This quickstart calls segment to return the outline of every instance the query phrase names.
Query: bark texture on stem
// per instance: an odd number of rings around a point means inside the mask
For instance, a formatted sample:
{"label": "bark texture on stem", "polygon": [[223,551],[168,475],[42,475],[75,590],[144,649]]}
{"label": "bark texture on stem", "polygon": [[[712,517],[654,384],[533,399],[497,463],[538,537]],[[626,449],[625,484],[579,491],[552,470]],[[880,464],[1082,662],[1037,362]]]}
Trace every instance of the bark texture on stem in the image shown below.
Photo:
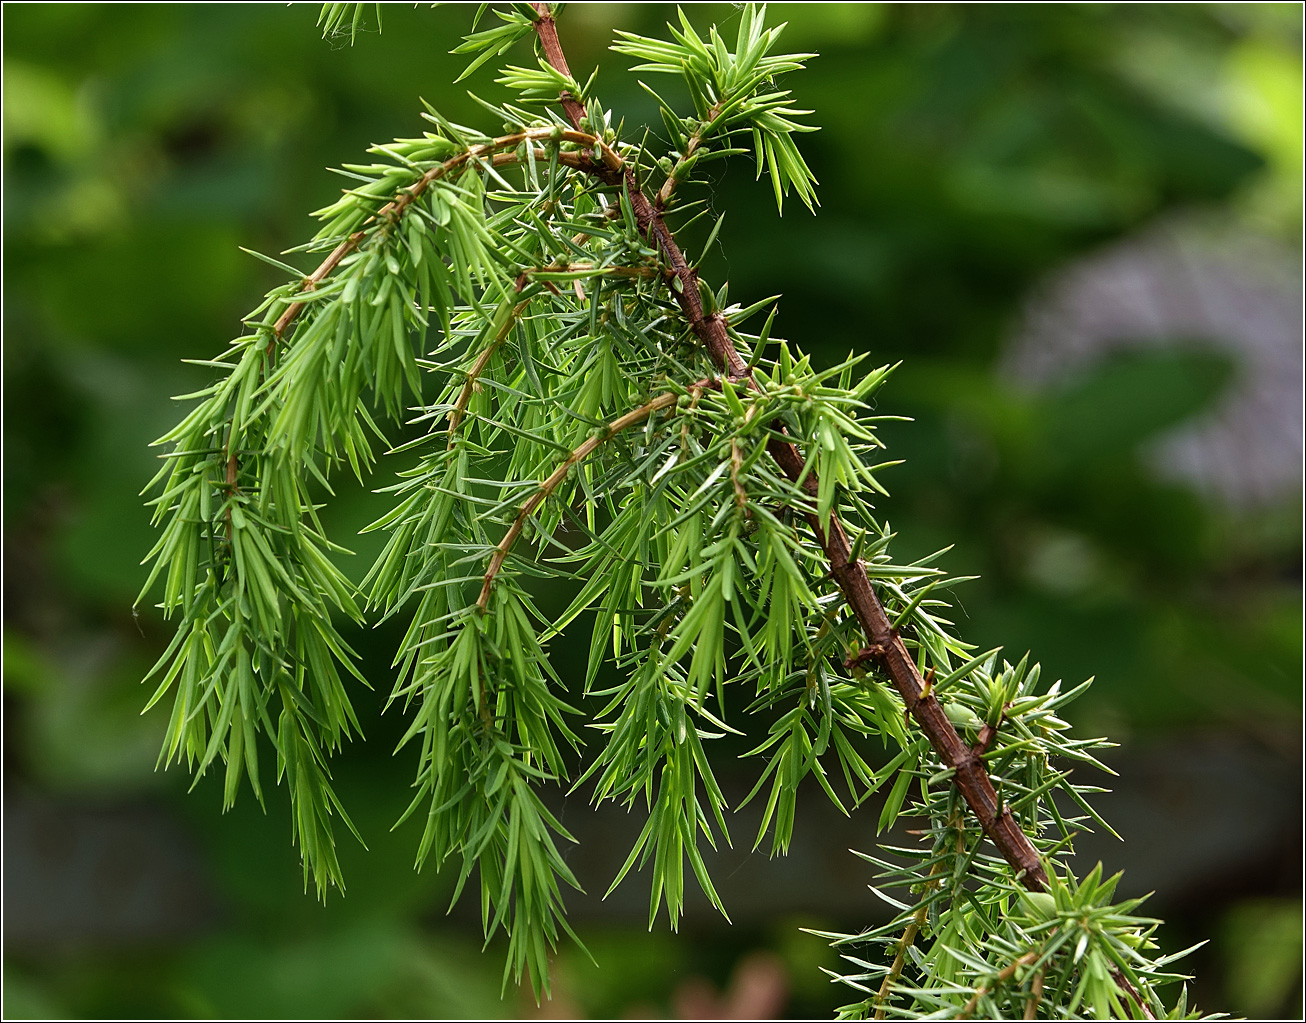
{"label": "bark texture on stem", "polygon": [[[980,755],[962,740],[932,693],[928,691],[914,661],[891,624],[860,559],[853,560],[850,539],[836,515],[824,529],[815,513],[806,517],[826,555],[833,576],[871,644],[866,650],[884,669],[943,763],[954,770],[954,782],[986,833],[1029,890],[1044,891],[1049,881],[1033,845],[1007,807],[1001,805]],[[752,381],[748,367],[730,339],[725,318],[720,313],[705,314],[696,271],[690,266],[657,208],[645,195],[629,166],[618,169],[606,164],[592,168],[599,180],[624,187],[640,230],[660,252],[667,266],[673,294],[689,325],[721,371]],[[814,496],[819,484],[813,472],[804,475],[805,462],[793,444],[775,437],[768,444],[768,450],[787,477]],[[571,77],[548,3],[536,3],[536,30],[547,59],[554,68]],[[582,105],[564,93],[562,108],[575,129],[581,132]]]}

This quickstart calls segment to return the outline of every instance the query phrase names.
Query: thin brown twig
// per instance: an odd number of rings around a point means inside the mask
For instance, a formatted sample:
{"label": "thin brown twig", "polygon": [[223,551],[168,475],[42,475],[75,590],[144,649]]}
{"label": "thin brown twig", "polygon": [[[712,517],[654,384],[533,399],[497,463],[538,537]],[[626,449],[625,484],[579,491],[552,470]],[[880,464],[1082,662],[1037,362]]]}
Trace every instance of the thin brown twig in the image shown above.
{"label": "thin brown twig", "polygon": [[[521,271],[521,275],[528,278],[533,276],[562,273],[584,273],[588,276],[607,276],[641,278],[654,278],[662,276],[660,271],[652,266],[612,266],[600,267],[588,262],[579,262],[529,268]],[[581,235],[577,237],[585,238],[589,236]]]}
{"label": "thin brown twig", "polygon": [[1116,967],[1113,971],[1113,978],[1116,982],[1128,995],[1148,1021],[1158,1019],[1151,1008],[1120,969]]}
{"label": "thin brown twig", "polygon": [[[556,25],[553,18],[551,4],[547,3],[531,3],[538,16],[534,26],[545,53],[546,59],[551,66],[570,79],[572,75],[556,32]],[[569,91],[563,90],[559,96],[559,101],[568,119],[578,130],[585,117],[584,108]]]}
{"label": "thin brown twig", "polygon": [[[876,999],[876,1019],[883,1019],[886,1013],[892,984],[900,977],[905,964],[906,953],[913,944],[928,915],[928,904],[922,903],[905,929],[889,972],[882,983]],[[956,831],[955,852],[959,857],[965,853],[965,834],[961,824],[961,814],[959,810],[950,818],[948,826]],[[939,877],[944,871],[944,860],[940,859],[932,867],[922,892],[923,897],[939,883]]]}
{"label": "thin brown twig", "polygon": [[[904,968],[907,953],[925,923],[928,913],[928,904],[924,902],[917,909],[899,941],[894,960],[883,981],[876,997],[876,1006],[875,1019],[884,1019],[892,986],[900,977]],[[942,872],[944,862],[940,860],[931,869],[930,876],[931,880],[927,882],[923,896],[938,883],[934,876]]]}
{"label": "thin brown twig", "polygon": [[743,469],[743,455],[739,447],[737,439],[732,439],[730,444],[731,456],[731,468],[730,472],[737,505],[741,510],[747,510],[749,502],[747,493],[740,480],[740,475]]}
{"label": "thin brown twig", "polygon": [[1030,995],[1023,1016],[1024,1020],[1032,1020],[1036,1018],[1037,1010],[1041,1000],[1045,974],[1045,968],[1039,968],[1031,984]]}
{"label": "thin brown twig", "polygon": [[712,125],[720,114],[720,101],[710,108],[700,125],[688,139],[684,153],[674,166],[656,195],[654,208],[660,213],[664,211],[669,203],[673,193],[681,179],[677,177],[677,171],[688,170],[685,166],[693,157],[703,141],[705,129]]}
{"label": "thin brown twig", "polygon": [[[999,799],[981,758],[962,740],[932,693],[927,693],[918,668],[888,618],[860,559],[853,559],[851,543],[838,517],[833,514],[825,525],[813,511],[803,513],[826,554],[832,574],[871,644],[871,649],[944,764],[954,769],[954,781],[984,830],[1027,888],[1038,892],[1047,889],[1048,878],[1032,842]],[[697,273],[688,263],[661,215],[644,194],[629,166],[613,167],[605,163],[592,171],[602,182],[625,189],[639,228],[661,252],[667,264],[673,293],[690,327],[722,371],[751,381],[751,374],[728,333],[726,320],[720,313],[706,314],[702,303]],[[784,439],[781,426],[767,448],[786,476],[814,498],[819,483],[793,444]],[[537,2],[535,27],[549,63],[570,77],[549,5]],[[578,131],[584,110],[572,99],[562,101],[563,109]]]}
{"label": "thin brown twig", "polygon": [[928,905],[922,904],[906,927],[899,941],[893,962],[880,987],[875,1000],[876,1004],[875,1019],[880,1020],[885,1018],[892,985],[900,978],[905,965],[906,956],[925,922],[928,912]]}
{"label": "thin brown twig", "polygon": [[989,984],[981,984],[976,990],[972,997],[962,1009],[956,1018],[961,1019],[967,1018],[974,1012],[983,996],[1011,979],[1022,966],[1028,965],[1039,958],[1040,950],[1035,949],[1026,953],[1002,969]]}
{"label": "thin brown twig", "polygon": [[477,381],[488,365],[495,352],[511,331],[519,316],[529,304],[529,299],[514,306],[502,327],[480,353],[472,366],[467,372],[464,384],[449,414],[448,436],[450,446],[454,445],[454,438],[476,386]]}
{"label": "thin brown twig", "polygon": [[[483,585],[477,603],[482,612],[487,607],[494,581],[510,551],[523,530],[528,519],[565,478],[571,468],[586,458],[602,444],[624,429],[642,422],[658,411],[674,406],[681,396],[675,392],[667,392],[607,424],[605,428],[571,451],[547,478],[539,483],[536,490],[520,509],[508,531],[496,547],[485,573]],[[699,381],[690,390],[701,390],[713,386],[713,381]]]}

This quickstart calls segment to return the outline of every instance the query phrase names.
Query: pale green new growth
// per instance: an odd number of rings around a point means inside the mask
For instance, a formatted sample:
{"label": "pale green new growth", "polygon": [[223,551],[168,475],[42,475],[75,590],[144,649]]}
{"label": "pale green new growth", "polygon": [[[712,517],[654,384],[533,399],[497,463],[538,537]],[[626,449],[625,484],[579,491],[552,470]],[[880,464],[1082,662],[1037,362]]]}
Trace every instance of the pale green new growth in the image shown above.
{"label": "pale green new growth", "polygon": [[665,100],[646,85],[641,84],[657,101],[676,159],[667,178],[672,183],[687,179],[699,161],[736,153],[728,144],[714,151],[703,148],[709,138],[729,139],[751,133],[759,178],[764,168],[771,176],[778,210],[782,208],[784,197],[792,186],[809,210],[815,203],[815,180],[793,141],[792,133],[817,130],[789,119],[812,113],[788,108],[789,90],[774,90],[773,81],[777,75],[802,69],[803,62],[815,53],[770,55],[785,25],[764,29],[762,13],[750,5],[743,10],[733,50],[712,25],[706,41],[697,34],[682,11],[678,11],[679,27],[668,26],[673,40],[666,42],[621,31],[615,33],[623,40],[611,49],[647,62],[631,69],[679,75],[688,87],[695,107],[695,118],[681,118]]}
{"label": "pale green new growth", "polygon": [[[271,749],[290,791],[306,886],[341,886],[332,820],[349,820],[331,788],[327,758],[358,730],[346,676],[359,677],[337,621],[408,616],[390,701],[411,720],[402,747],[417,761],[410,815],[424,822],[416,860],[456,863],[459,889],[476,876],[487,940],[502,927],[510,941],[505,975],[547,991],[548,959],[566,925],[562,890],[579,886],[560,850],[570,840],[544,796],[585,784],[593,799],[643,805],[649,817],[612,886],[634,869],[650,870],[650,927],[664,902],[673,929],[684,909],[684,865],[723,914],[701,850],[727,837],[728,806],[712,772],[711,741],[727,731],[755,731],[762,825],[753,842],[786,853],[795,827],[798,786],[809,774],[844,813],[886,788],[881,831],[903,814],[924,819],[919,846],[868,857],[898,912],[892,923],[856,936],[831,935],[853,968],[841,981],[868,995],[845,1015],[1056,1016],[1166,1013],[1155,987],[1175,979],[1151,953],[1154,921],[1132,915],[1138,900],[1113,905],[1099,867],[1078,883],[1064,865],[1075,832],[1103,823],[1084,798],[1099,789],[1070,781],[1070,765],[1094,767],[1105,740],[1072,738],[1060,710],[1087,686],[1039,688],[1039,668],[976,652],[953,633],[945,595],[956,582],[930,563],[896,564],[871,501],[884,492],[872,401],[891,369],[860,369],[855,358],[823,371],[771,333],[773,299],[742,307],[704,287],[705,316],[720,315],[753,377],[724,375],[676,301],[677,278],[637,215],[623,174],[666,179],[655,199],[683,222],[699,207],[672,201],[707,161],[751,152],[781,201],[791,188],[810,209],[816,183],[794,144],[798,115],[774,80],[812,55],[773,53],[781,33],[747,5],[732,46],[715,28],[700,37],[682,13],[667,42],[620,32],[615,50],[687,83],[695,110],[684,117],[658,98],[671,147],[660,159],[621,137],[595,96],[552,62],[506,67],[497,81],[521,100],[489,107],[497,137],[426,114],[431,131],[370,149],[375,161],[343,167],[349,186],[303,251],[325,261],[310,274],[268,259],[294,276],[246,318],[246,332],[209,366],[217,372],[180,425],[159,440],[169,453],[151,488],[160,536],[142,595],[163,579],[162,610],[180,621],[151,702],[174,701],[161,761],[185,760],[196,776],[224,763],[228,807],[245,777],[261,801],[259,751]],[[1031,894],[988,842],[929,741],[904,716],[904,701],[873,658],[809,524],[838,517],[889,615],[959,733],[976,745],[1002,799],[1045,859],[1052,892]],[[340,464],[367,478],[383,431],[415,402],[427,432],[388,460],[400,467],[382,551],[359,594],[333,564],[317,511]],[[458,47],[478,67],[535,32],[543,12],[520,4]],[[593,615],[587,678],[561,679],[549,662],[548,643]],[[781,471],[767,447],[792,440],[820,484],[808,489]],[[320,22],[328,33],[356,32],[364,5],[326,4]],[[537,605],[533,579],[564,579],[576,596],[564,610]],[[565,92],[586,114],[569,122],[547,105]],[[575,705],[589,694],[604,698],[595,720],[583,721]],[[597,689],[604,662],[615,664],[617,684]]]}

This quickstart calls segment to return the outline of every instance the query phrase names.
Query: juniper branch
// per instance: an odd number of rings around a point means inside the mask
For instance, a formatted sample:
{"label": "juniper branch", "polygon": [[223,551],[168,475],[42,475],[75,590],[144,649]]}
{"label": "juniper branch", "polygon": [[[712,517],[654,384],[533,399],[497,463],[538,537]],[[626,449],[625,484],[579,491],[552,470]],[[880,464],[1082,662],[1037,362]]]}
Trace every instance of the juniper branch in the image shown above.
{"label": "juniper branch", "polygon": [[[1030,890],[1043,891],[1048,887],[1047,874],[1031,841],[999,799],[980,755],[961,739],[936,697],[928,691],[916,665],[887,616],[860,558],[853,558],[852,544],[836,515],[824,524],[815,512],[803,512],[826,556],[830,570],[871,644],[867,650],[889,675],[908,709],[944,763],[954,771],[954,781],[990,839]],[[642,234],[655,244],[666,262],[672,290],[689,326],[724,373],[753,382],[753,374],[731,340],[724,314],[705,313],[696,270],[687,260],[659,211],[643,192],[630,166],[606,164],[591,171],[601,180],[624,189]],[[782,438],[786,428],[777,423],[777,437],[768,442],[767,449],[788,479],[814,497],[820,482],[792,443]],[[535,27],[548,61],[560,72],[571,77],[549,3],[535,3]],[[577,131],[582,130],[584,108],[569,94],[558,97],[565,113]]]}
{"label": "juniper branch", "polygon": [[[1084,999],[1096,1015],[1153,1011],[1167,958],[1148,959],[1152,922],[1111,901],[1116,881],[1095,868],[1080,882],[1055,860],[1080,824],[1050,799],[1055,788],[1105,827],[1053,756],[1095,766],[1100,740],[1067,738],[1057,709],[1087,687],[1037,689],[1038,666],[997,664],[953,635],[939,593],[956,582],[923,561],[895,566],[867,493],[881,491],[869,403],[888,366],[853,382],[854,359],[821,372],[780,340],[776,359],[765,358],[771,319],[755,338],[737,331],[772,299],[741,309],[705,288],[665,219],[675,189],[703,161],[742,152],[733,141],[750,130],[779,202],[792,186],[811,207],[815,180],[789,135],[803,130],[770,80],[811,56],[771,54],[781,30],[745,4],[733,51],[713,27],[703,40],[683,15],[670,43],[620,32],[616,48],[688,83],[696,118],[681,118],[659,97],[677,161],[654,193],[644,148],[618,141],[607,111],[572,77],[547,3],[501,13],[502,26],[469,36],[456,52],[479,52],[468,71],[533,33],[545,56],[538,69],[508,67],[499,82],[562,113],[492,106],[509,133],[495,139],[428,114],[441,132],[373,148],[389,162],[343,169],[365,184],[317,215],[327,222],[306,250],[330,252],[311,275],[292,274],[246,321],[254,330],[211,366],[228,371],[174,432],[156,518],[168,518],[149,584],[168,567],[163,610],[184,607],[187,619],[156,669],[177,692],[165,751],[206,767],[220,754],[227,762],[227,805],[246,773],[257,791],[257,728],[271,738],[291,785],[296,835],[320,884],[340,882],[328,818],[343,811],[330,788],[324,757],[358,726],[335,668],[354,657],[330,622],[334,610],[361,619],[353,586],[331,565],[310,487],[347,456],[360,479],[372,456],[365,391],[397,419],[407,390],[418,398],[418,420],[444,424],[397,450],[427,447],[393,490],[399,503],[373,526],[392,534],[363,584],[387,617],[415,597],[392,697],[414,715],[402,744],[420,745],[412,812],[429,802],[416,860],[461,860],[458,888],[478,872],[485,932],[509,931],[507,972],[547,991],[548,954],[567,927],[560,888],[578,885],[554,839],[570,839],[536,789],[569,778],[562,746],[581,747],[545,646],[587,608],[596,610],[584,692],[610,698],[592,723],[608,740],[579,781],[598,775],[594,799],[646,800],[650,816],[614,883],[651,860],[650,923],[665,899],[673,930],[683,908],[686,857],[709,901],[724,913],[698,844],[726,834],[725,803],[702,743],[725,729],[725,686],[756,680],[751,713],[780,711],[753,755],[773,751],[750,799],[774,776],[757,843],[773,825],[773,853],[788,849],[799,782],[810,774],[842,810],[826,770],[836,757],[855,804],[892,779],[879,827],[891,826],[917,782],[930,850],[889,850],[910,866],[878,860],[880,879],[916,894],[890,924],[835,943],[881,943],[894,961],[841,980],[871,996],[845,1013],[1034,1015],[1042,1002],[1072,1016]],[[557,619],[535,607],[527,575],[585,580]],[[897,755],[873,769],[853,743],[878,736]],[[625,677],[612,690],[594,688],[606,647]],[[574,513],[589,544],[578,550],[551,535]],[[528,561],[513,554],[531,524],[540,547]],[[423,398],[419,365],[440,379],[438,401]],[[277,726],[264,708],[272,695],[283,707]],[[419,360],[429,326],[442,332]]]}

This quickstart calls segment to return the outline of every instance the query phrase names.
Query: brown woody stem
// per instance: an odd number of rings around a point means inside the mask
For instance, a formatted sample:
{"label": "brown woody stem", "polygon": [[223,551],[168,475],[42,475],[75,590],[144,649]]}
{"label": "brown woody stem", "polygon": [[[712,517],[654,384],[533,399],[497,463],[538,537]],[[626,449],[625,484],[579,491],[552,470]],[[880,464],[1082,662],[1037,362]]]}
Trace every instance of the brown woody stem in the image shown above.
{"label": "brown woody stem", "polygon": [[[892,986],[902,974],[908,949],[913,945],[920,930],[924,927],[928,914],[928,902],[922,902],[900,939],[894,960],[877,994],[875,1020],[885,1018]],[[924,899],[938,884],[946,862],[940,858],[931,868],[930,879],[925,885],[921,894]],[[964,836],[958,812],[948,824],[957,830],[956,849],[958,856],[964,852]]]}
{"label": "brown woody stem", "polygon": [[488,365],[495,352],[511,331],[512,327],[529,303],[528,299],[513,306],[502,327],[480,353],[471,368],[467,371],[466,379],[448,419],[449,446],[454,445],[454,438],[476,386],[476,382]]}
{"label": "brown woody stem", "polygon": [[1115,981],[1128,995],[1142,1013],[1147,1020],[1157,1020],[1156,1016],[1150,1007],[1119,968],[1115,968],[1112,975]]}
{"label": "brown woody stem", "polygon": [[664,211],[668,205],[675,189],[681,180],[677,175],[692,158],[702,143],[705,131],[713,124],[719,115],[719,103],[710,109],[698,128],[688,139],[684,153],[667,177],[655,198],[655,209],[660,212]]}
{"label": "brown woody stem", "polygon": [[[538,16],[534,26],[547,60],[550,65],[568,78],[573,78],[557,35],[556,23],[552,15],[551,3],[533,3],[532,6]],[[579,130],[585,115],[584,107],[565,89],[558,98],[569,121]]]}
{"label": "brown woody stem", "polygon": [[[954,782],[987,834],[1027,888],[1036,891],[1046,890],[1049,880],[1031,841],[1017,823],[1008,806],[1001,806],[982,759],[959,736],[934,695],[927,692],[919,670],[887,616],[860,559],[853,560],[850,540],[836,515],[825,528],[815,513],[804,514],[825,552],[833,576],[871,644],[870,650],[887,674],[945,766],[954,769]],[[641,189],[630,166],[613,166],[606,160],[591,170],[602,182],[624,187],[640,230],[661,252],[673,282],[672,291],[689,325],[721,370],[733,377],[752,379],[750,371],[729,336],[724,315],[704,313],[697,272],[689,265],[659,213]],[[818,492],[818,482],[793,444],[776,436],[768,442],[768,450],[787,477],[812,496]],[[549,4],[537,2],[535,27],[550,65],[570,77]],[[579,132],[584,111],[574,99],[564,98],[561,103],[569,120]]]}
{"label": "brown woody stem", "polygon": [[[478,599],[478,607],[483,611],[488,605],[493,583],[512,547],[521,534],[528,519],[562,482],[571,468],[589,456],[602,444],[624,429],[642,422],[658,411],[675,406],[680,394],[667,392],[607,424],[601,432],[597,433],[572,451],[539,486],[521,508],[509,529],[495,549],[484,576],[483,586]],[[713,381],[704,380],[694,384],[692,390],[699,391],[720,385]]]}
{"label": "brown woody stem", "polygon": [[1032,1020],[1036,1018],[1037,1010],[1041,1000],[1044,982],[1045,969],[1040,969],[1036,974],[1031,984],[1030,995],[1023,1016],[1024,1020]]}
{"label": "brown woody stem", "polygon": [[1016,973],[1020,967],[1031,964],[1037,960],[1040,954],[1040,949],[1035,949],[1028,952],[1005,967],[996,976],[990,984],[981,985],[976,989],[975,993],[956,1018],[963,1019],[968,1018],[976,1009],[981,998],[995,988],[1011,979]]}

